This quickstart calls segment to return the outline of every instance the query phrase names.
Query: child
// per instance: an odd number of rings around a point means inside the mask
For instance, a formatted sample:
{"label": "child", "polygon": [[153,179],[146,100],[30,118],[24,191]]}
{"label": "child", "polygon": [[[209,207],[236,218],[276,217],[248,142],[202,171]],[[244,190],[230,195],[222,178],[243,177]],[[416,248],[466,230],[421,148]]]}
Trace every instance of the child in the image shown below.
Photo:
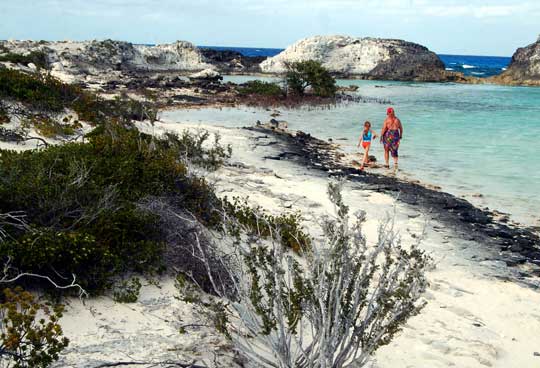
{"label": "child", "polygon": [[368,120],[364,124],[364,128],[358,144],[357,147],[359,148],[361,144],[364,149],[364,156],[362,164],[359,170],[363,170],[365,165],[369,162],[369,151],[372,139],[376,138],[377,136],[371,129],[371,124]]}

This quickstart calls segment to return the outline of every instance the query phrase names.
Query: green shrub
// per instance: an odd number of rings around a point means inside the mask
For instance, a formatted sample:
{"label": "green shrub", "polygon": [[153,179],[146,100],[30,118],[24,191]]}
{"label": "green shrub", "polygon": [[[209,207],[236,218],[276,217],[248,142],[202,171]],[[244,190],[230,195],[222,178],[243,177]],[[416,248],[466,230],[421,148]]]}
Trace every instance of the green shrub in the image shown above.
{"label": "green shrub", "polygon": [[74,274],[81,285],[90,290],[101,290],[109,286],[109,281],[113,276],[127,272],[160,272],[163,267],[161,257],[164,250],[163,235],[158,225],[158,217],[139,209],[136,203],[150,196],[163,196],[174,198],[175,206],[194,214],[205,226],[218,227],[221,219],[216,209],[220,203],[208,183],[202,178],[188,175],[184,159],[186,152],[196,162],[215,155],[223,149],[212,148],[204,149],[191,143],[201,141],[201,136],[188,137],[187,132],[182,138],[171,136],[161,139],[140,133],[137,129],[111,123],[99,126],[88,137],[88,143],[70,143],[41,150],[18,152],[0,150],[0,209],[4,212],[24,210],[32,231],[13,229],[9,232],[10,240],[0,244],[0,254],[11,257],[13,266],[20,270],[39,273],[50,277],[58,283]]}
{"label": "green shrub", "polygon": [[166,133],[164,141],[168,147],[172,147],[179,152],[192,163],[198,166],[211,170],[216,170],[222,165],[224,161],[230,158],[232,153],[232,148],[230,145],[222,146],[220,142],[221,138],[219,134],[214,134],[214,142],[210,148],[204,146],[211,134],[207,131],[203,130],[196,133],[185,131],[180,135],[170,133]]}
{"label": "green shrub", "polygon": [[114,286],[113,293],[113,298],[116,302],[121,303],[135,303],[138,299],[142,285],[138,277],[134,277],[129,280],[124,280]]}
{"label": "green shrub", "polygon": [[276,83],[268,82],[257,80],[252,80],[254,81],[249,81],[241,85],[239,89],[239,93],[243,95],[250,95],[252,94],[268,96],[282,96],[286,93],[281,86]]}
{"label": "green shrub", "polygon": [[16,70],[6,69],[0,69],[0,98],[13,99],[28,105],[37,110],[44,110],[54,112],[62,112],[74,100],[78,97],[80,91],[75,87],[67,85],[48,75],[34,74],[27,74]]}
{"label": "green shrub", "polygon": [[68,346],[69,340],[63,336],[62,329],[58,322],[62,316],[63,306],[59,305],[52,306],[36,301],[33,295],[19,288],[13,290],[4,288],[0,306],[0,362],[2,367],[25,368],[45,368],[58,359],[61,351]]}
{"label": "green shrub", "polygon": [[83,90],[80,86],[66,84],[49,75],[30,74],[4,68],[0,70],[0,99],[13,100],[24,104],[31,110],[46,113],[60,113],[68,109],[72,109],[77,113],[80,120],[96,124],[104,123],[112,119],[125,123],[134,120],[155,119],[156,111],[150,102],[143,102],[131,99],[125,96],[109,100],[103,99],[96,94]]}
{"label": "green shrub", "polygon": [[311,87],[315,95],[323,97],[334,97],[337,89],[334,79],[327,69],[324,68],[320,62],[309,60],[308,61],[296,62],[286,64],[287,70],[285,81],[288,91],[293,94],[303,95],[308,87]]}
{"label": "green shrub", "polygon": [[55,138],[60,136],[64,137],[69,136],[75,134],[75,130],[79,126],[75,124],[63,123],[59,122],[45,115],[36,115],[29,118],[25,119],[21,122],[23,129],[28,129],[34,127],[39,134],[44,137],[49,138]]}
{"label": "green shrub", "polygon": [[27,65],[31,63],[35,64],[39,68],[47,69],[49,65],[47,55],[42,51],[33,51],[24,55],[10,52],[0,55],[0,62],[11,62],[13,63]]}
{"label": "green shrub", "polygon": [[[178,274],[175,281],[175,286],[179,293],[178,299],[186,303],[193,304],[195,307],[199,315],[203,318],[220,333],[229,338],[231,337],[229,333],[228,326],[230,323],[229,314],[227,310],[227,306],[223,301],[217,300],[204,294],[198,285],[195,285],[192,281],[187,279],[183,274]],[[185,327],[181,327],[179,331],[182,334],[187,333]]]}
{"label": "green shrub", "polygon": [[11,119],[10,118],[9,114],[5,106],[3,105],[1,101],[0,102],[0,124],[2,124],[9,123]]}
{"label": "green shrub", "polygon": [[[232,202],[228,201],[226,197],[223,202],[223,207],[228,215],[234,218],[250,233],[263,238],[268,238],[274,234],[274,229],[279,229],[280,241],[283,246],[299,253],[303,252],[309,249],[311,245],[311,240],[308,234],[304,232],[300,224],[301,217],[300,213],[292,213],[276,215],[271,215],[260,207],[253,208],[247,202],[235,197]],[[237,236],[239,229],[230,228],[229,232]]]}

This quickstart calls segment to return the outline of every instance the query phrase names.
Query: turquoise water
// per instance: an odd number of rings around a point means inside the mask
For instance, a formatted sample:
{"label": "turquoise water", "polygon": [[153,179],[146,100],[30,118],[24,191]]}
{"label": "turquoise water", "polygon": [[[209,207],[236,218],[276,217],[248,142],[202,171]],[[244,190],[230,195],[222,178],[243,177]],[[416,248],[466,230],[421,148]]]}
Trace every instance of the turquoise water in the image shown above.
{"label": "turquoise water", "polygon": [[[347,81],[337,82],[342,85],[359,85],[358,93],[364,96],[384,98],[390,100],[404,126],[404,137],[400,149],[400,167],[402,174],[432,184],[441,186],[443,190],[465,197],[476,204],[512,214],[512,218],[525,224],[539,225],[540,201],[540,94],[540,88],[479,85],[439,84],[368,81]],[[320,138],[348,138],[341,142],[348,151],[354,150],[363,121],[370,120],[375,130],[380,131],[387,106],[373,103],[349,105],[329,110],[307,110],[283,111],[279,119],[288,120],[290,128],[309,132]],[[227,126],[241,126],[252,125],[257,120],[266,121],[270,120],[269,111],[246,108],[167,111],[162,117],[167,120],[214,123]],[[381,161],[383,150],[378,141],[373,147],[373,153]],[[247,77],[227,77],[228,81],[240,82]]]}

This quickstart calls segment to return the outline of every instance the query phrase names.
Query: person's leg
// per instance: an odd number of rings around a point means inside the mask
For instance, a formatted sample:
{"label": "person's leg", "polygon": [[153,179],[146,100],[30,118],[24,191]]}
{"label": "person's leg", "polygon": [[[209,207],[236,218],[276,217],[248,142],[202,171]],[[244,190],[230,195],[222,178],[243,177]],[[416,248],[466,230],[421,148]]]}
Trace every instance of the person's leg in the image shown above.
{"label": "person's leg", "polygon": [[364,148],[364,156],[361,168],[363,169],[365,166],[365,165],[369,163],[369,153],[370,145],[365,145]]}
{"label": "person's leg", "polygon": [[395,148],[392,152],[392,156],[394,161],[394,169],[397,170],[398,166],[398,160],[399,156],[398,152],[399,146],[399,141],[398,141]]}
{"label": "person's leg", "polygon": [[385,167],[389,168],[389,149],[390,148],[386,147],[385,146],[384,151]]}

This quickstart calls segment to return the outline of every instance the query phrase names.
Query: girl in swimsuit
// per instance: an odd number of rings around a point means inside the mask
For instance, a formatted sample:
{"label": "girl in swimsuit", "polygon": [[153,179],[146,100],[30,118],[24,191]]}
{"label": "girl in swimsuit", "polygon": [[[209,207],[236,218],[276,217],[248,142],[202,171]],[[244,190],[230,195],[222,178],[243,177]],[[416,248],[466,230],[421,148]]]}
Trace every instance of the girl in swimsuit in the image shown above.
{"label": "girl in swimsuit", "polygon": [[364,124],[364,128],[358,144],[357,147],[359,148],[361,144],[364,151],[364,156],[362,164],[359,170],[363,170],[366,164],[368,164],[369,160],[369,151],[372,139],[376,138],[377,136],[371,129],[371,124],[368,120]]}
{"label": "girl in swimsuit", "polygon": [[403,128],[401,122],[395,115],[394,109],[390,106],[387,110],[387,117],[384,122],[383,127],[381,133],[381,141],[384,145],[385,155],[385,167],[389,169],[389,154],[391,154],[393,158],[394,162],[394,169],[397,170],[398,166],[398,150],[400,141],[403,137]]}

